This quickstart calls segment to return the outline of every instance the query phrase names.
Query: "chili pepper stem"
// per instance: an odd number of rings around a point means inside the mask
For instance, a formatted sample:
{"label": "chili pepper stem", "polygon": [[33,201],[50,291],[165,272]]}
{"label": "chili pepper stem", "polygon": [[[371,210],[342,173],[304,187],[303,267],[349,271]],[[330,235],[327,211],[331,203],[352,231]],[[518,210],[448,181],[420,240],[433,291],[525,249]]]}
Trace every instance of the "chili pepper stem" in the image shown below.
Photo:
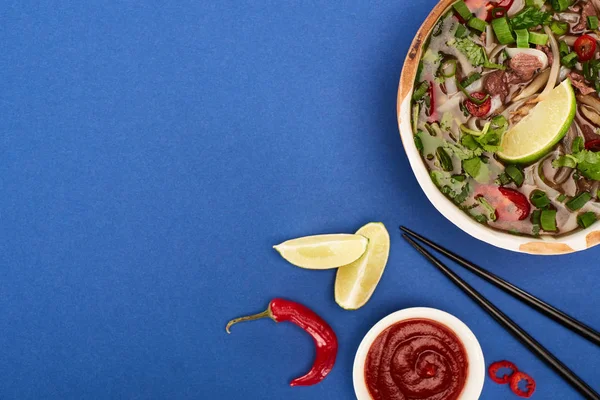
{"label": "chili pepper stem", "polygon": [[256,320],[264,318],[269,318],[273,320],[275,320],[272,314],[270,307],[265,311],[257,314],[238,318],[232,320],[227,323],[226,330],[229,335],[231,326],[235,324],[240,322]]}

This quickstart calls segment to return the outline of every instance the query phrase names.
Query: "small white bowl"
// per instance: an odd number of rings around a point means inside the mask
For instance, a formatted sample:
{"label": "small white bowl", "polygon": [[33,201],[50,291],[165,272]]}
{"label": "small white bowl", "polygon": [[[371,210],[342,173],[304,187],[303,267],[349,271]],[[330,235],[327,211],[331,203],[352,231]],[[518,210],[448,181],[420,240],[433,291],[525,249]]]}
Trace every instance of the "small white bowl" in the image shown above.
{"label": "small white bowl", "polygon": [[366,335],[359,346],[355,359],[353,369],[353,380],[355,392],[358,400],[372,400],[365,381],[365,364],[368,352],[376,338],[387,328],[401,321],[413,319],[423,319],[435,321],[447,327],[455,333],[464,346],[469,364],[468,374],[465,386],[459,400],[478,400],[483,389],[486,374],[484,357],[480,344],[471,330],[461,321],[452,315],[440,310],[429,308],[408,308],[391,314],[379,321]]}

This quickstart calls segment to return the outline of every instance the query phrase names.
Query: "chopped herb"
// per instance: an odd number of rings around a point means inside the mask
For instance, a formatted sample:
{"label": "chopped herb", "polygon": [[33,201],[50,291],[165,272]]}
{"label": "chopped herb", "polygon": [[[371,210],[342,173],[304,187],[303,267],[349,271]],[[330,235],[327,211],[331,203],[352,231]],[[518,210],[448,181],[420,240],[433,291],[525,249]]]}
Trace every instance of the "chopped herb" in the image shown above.
{"label": "chopped herb", "polygon": [[488,220],[488,219],[485,215],[481,215],[475,215],[473,218],[478,222],[482,224],[487,224]]}
{"label": "chopped herb", "polygon": [[474,66],[479,66],[483,65],[486,59],[485,50],[480,46],[468,38],[455,38],[448,42],[449,45],[453,45],[462,53],[466,56],[470,63]]}
{"label": "chopped herb", "polygon": [[538,8],[529,6],[531,7],[526,7],[520,12],[511,18],[511,23],[514,30],[523,29],[527,29],[535,27],[539,25],[549,25],[552,21],[552,14],[543,11]]}
{"label": "chopped herb", "polygon": [[464,182],[466,180],[466,176],[461,174],[456,174],[458,175],[452,175],[452,179],[458,182]]}
{"label": "chopped herb", "polygon": [[562,194],[558,196],[556,200],[559,202],[563,203],[567,198],[568,197],[564,194]]}
{"label": "chopped herb", "polygon": [[493,221],[496,221],[497,217],[496,211],[494,207],[482,196],[478,196],[480,197],[477,197],[477,200],[481,205],[488,213],[489,217],[488,218]]}
{"label": "chopped herb", "polygon": [[476,179],[480,172],[480,170],[483,164],[480,158],[479,157],[475,157],[470,159],[462,161],[462,166],[465,172],[472,177]]}

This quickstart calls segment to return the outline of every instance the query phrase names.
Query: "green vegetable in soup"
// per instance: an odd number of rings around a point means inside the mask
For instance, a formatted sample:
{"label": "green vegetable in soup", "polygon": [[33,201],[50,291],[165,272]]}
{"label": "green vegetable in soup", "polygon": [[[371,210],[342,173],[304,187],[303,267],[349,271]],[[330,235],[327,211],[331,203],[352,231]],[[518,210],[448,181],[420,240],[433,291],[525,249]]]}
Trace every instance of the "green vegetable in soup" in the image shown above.
{"label": "green vegetable in soup", "polygon": [[485,52],[483,48],[474,42],[469,38],[452,38],[448,43],[449,46],[454,46],[461,52],[466,56],[470,63],[474,66],[480,66],[484,64],[486,60]]}
{"label": "green vegetable in soup", "polygon": [[533,7],[527,7],[516,15],[512,17],[510,21],[513,29],[516,30],[523,29],[527,29],[535,27],[539,25],[549,25],[552,21],[552,14],[542,11],[539,8],[531,6]]}

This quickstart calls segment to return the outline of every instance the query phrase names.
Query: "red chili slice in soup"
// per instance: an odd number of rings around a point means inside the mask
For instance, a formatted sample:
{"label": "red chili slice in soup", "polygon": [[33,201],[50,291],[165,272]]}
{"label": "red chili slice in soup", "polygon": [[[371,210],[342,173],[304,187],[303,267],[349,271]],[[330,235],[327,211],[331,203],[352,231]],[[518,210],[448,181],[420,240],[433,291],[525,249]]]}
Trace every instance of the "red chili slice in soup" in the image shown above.
{"label": "red chili slice in soup", "polygon": [[476,92],[471,94],[471,98],[472,97],[478,100],[482,100],[487,99],[481,104],[477,104],[470,100],[465,100],[465,106],[471,115],[478,117],[482,117],[488,114],[491,108],[491,99],[486,93],[480,92]]}
{"label": "red chili slice in soup", "polygon": [[589,150],[595,152],[599,152],[600,150],[600,139],[596,139],[594,140],[588,141],[585,145],[586,150]]}
{"label": "red chili slice in soup", "polygon": [[472,10],[476,17],[487,21],[489,22],[493,18],[492,11],[497,8],[505,9],[505,13],[509,10],[515,0],[501,0],[497,1],[481,0],[466,0],[465,3],[471,11]]}
{"label": "red chili slice in soup", "polygon": [[513,189],[488,185],[480,186],[475,190],[475,197],[480,196],[484,196],[487,201],[495,208],[498,220],[505,221],[518,221],[525,220],[530,214],[531,206],[527,197],[518,191]]}
{"label": "red chili slice in soup", "polygon": [[596,40],[589,35],[582,35],[575,41],[574,45],[574,49],[577,54],[579,61],[583,61],[582,62],[591,60],[594,56],[597,46]]}

